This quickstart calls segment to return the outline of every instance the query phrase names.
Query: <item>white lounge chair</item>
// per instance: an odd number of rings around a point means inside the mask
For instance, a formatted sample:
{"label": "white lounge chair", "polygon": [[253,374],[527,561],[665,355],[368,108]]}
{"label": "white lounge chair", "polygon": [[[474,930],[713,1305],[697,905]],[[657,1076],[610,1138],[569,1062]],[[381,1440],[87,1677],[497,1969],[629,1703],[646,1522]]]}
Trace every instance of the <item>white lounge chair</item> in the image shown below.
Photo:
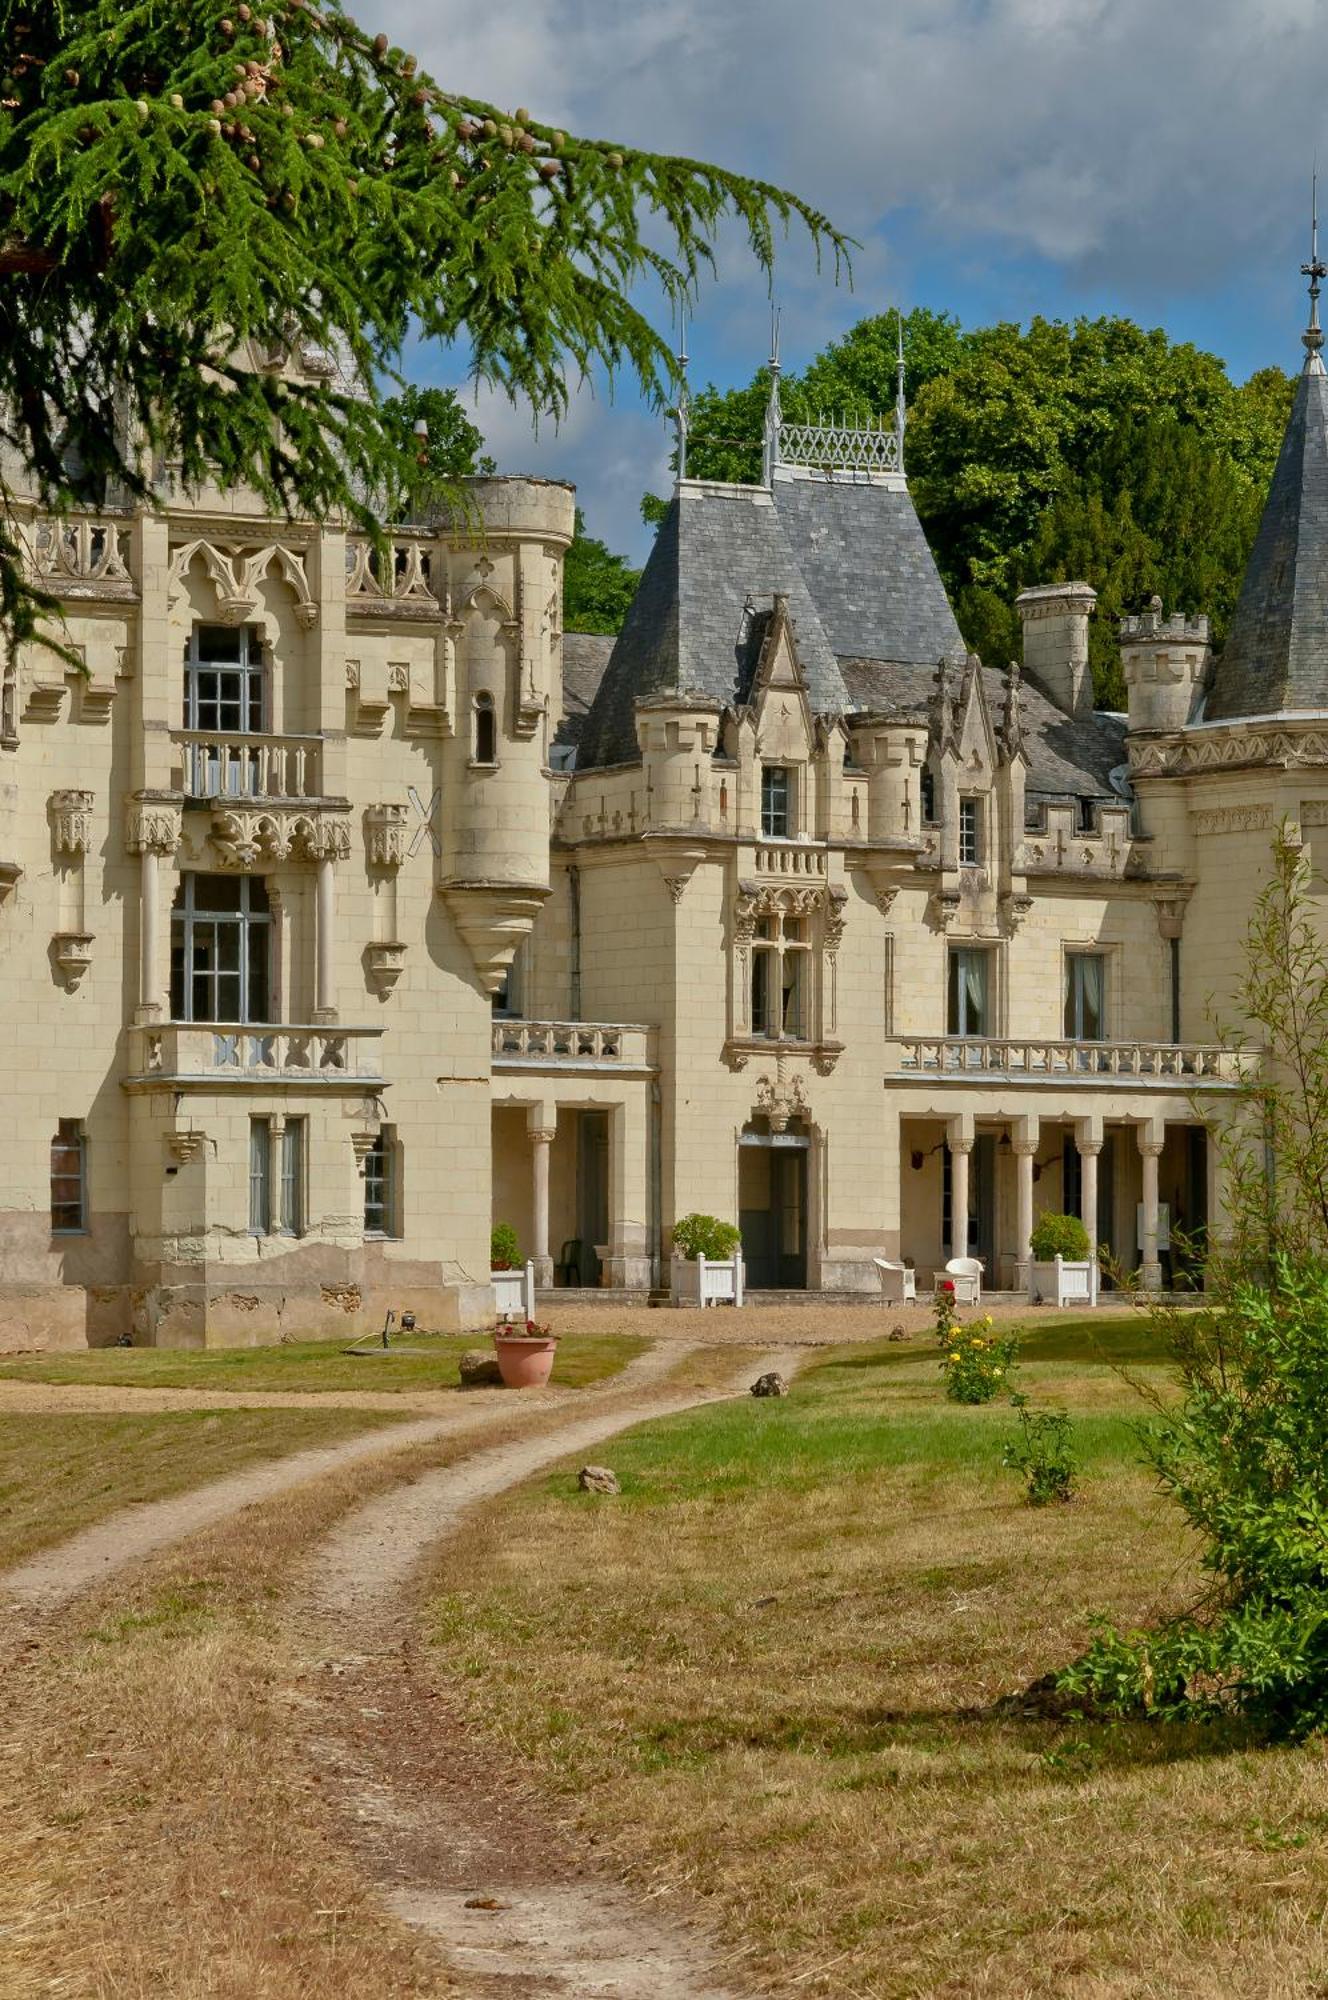
{"label": "white lounge chair", "polygon": [[973,1257],[958,1257],[949,1259],[941,1273],[937,1275],[937,1286],[947,1280],[953,1284],[955,1305],[976,1305],[980,1302],[983,1265],[981,1260]]}
{"label": "white lounge chair", "polygon": [[881,1284],[882,1302],[895,1304],[916,1301],[916,1275],[914,1269],[906,1263],[877,1258],[874,1261]]}

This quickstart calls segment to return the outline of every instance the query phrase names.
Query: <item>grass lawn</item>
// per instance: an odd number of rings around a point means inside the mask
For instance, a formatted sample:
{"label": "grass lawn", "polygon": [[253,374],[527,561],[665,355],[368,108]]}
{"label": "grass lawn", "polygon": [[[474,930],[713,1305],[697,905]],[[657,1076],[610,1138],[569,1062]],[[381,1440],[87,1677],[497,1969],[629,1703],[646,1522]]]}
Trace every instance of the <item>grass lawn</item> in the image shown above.
{"label": "grass lawn", "polygon": [[395,1416],[354,1410],[175,1411],[148,1415],[54,1414],[0,1415],[0,1567],[7,1567],[123,1507],[193,1488],[251,1463],[338,1441],[365,1430],[395,1425]]}
{"label": "grass lawn", "polygon": [[1015,1418],[1005,1404],[965,1410],[942,1399],[934,1348],[918,1342],[832,1350],[803,1373],[785,1402],[732,1402],[643,1426],[597,1453],[624,1482],[620,1500],[578,1494],[568,1466],[478,1518],[447,1551],[447,1589],[429,1613],[438,1663],[463,1704],[641,1879],[701,1897],[733,1957],[762,1993],[909,2000],[946,1996],[1282,2000],[1328,1992],[1322,1913],[1328,1888],[1328,1758],[1322,1748],[1262,1750],[1232,1732],[1049,1720],[994,1706],[1078,1652],[1098,1611],[1131,1623],[1183,1602],[1195,1584],[1191,1550],[1180,1522],[1134,1459],[1139,1403],[1109,1364],[1111,1356],[1165,1382],[1145,1324],[1038,1320],[1021,1364],[1022,1387],[1072,1410],[1086,1478],[1076,1505],[1034,1512],[999,1459]]}
{"label": "grass lawn", "polygon": [[[0,1379],[155,1388],[255,1391],[412,1391],[457,1388],[459,1356],[466,1350],[490,1345],[485,1335],[432,1336],[413,1334],[401,1337],[401,1349],[346,1355],[347,1340],[287,1343],[271,1346],[196,1350],[111,1348],[0,1358]],[[554,1386],[586,1387],[616,1374],[649,1343],[630,1335],[592,1333],[568,1335],[561,1339],[552,1379]]]}

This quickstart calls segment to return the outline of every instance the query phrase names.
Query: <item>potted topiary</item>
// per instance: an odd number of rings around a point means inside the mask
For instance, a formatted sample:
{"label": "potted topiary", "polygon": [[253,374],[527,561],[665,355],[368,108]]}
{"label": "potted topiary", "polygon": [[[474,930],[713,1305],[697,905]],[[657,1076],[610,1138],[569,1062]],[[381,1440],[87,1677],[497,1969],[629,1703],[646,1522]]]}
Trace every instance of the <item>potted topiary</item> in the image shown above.
{"label": "potted topiary", "polygon": [[1030,1236],[1029,1297],[1033,1303],[1096,1305],[1098,1295],[1098,1268],[1085,1224],[1076,1216],[1050,1212],[1039,1215]]}
{"label": "potted topiary", "polygon": [[558,1337],[548,1325],[539,1325],[532,1319],[512,1321],[499,1318],[492,1335],[499,1368],[504,1386],[516,1388],[545,1386],[549,1380],[556,1352]]}
{"label": "potted topiary", "polygon": [[534,1262],[522,1263],[518,1236],[511,1224],[499,1222],[493,1225],[491,1233],[490,1271],[498,1320],[532,1321],[534,1314]]}
{"label": "potted topiary", "polygon": [[695,1213],[682,1217],[672,1226],[671,1291],[673,1304],[706,1306],[723,1301],[740,1307],[744,1301],[744,1273],[740,1232],[735,1226],[710,1215]]}

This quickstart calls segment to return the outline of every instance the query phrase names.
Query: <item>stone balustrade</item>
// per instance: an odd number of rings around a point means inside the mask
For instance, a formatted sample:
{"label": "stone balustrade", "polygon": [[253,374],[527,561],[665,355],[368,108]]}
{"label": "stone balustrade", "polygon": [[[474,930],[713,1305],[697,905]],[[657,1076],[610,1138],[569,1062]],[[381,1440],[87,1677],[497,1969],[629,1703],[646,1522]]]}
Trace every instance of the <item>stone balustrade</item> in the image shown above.
{"label": "stone balustrade", "polygon": [[887,1044],[887,1071],[897,1075],[974,1079],[988,1074],[1004,1082],[1060,1080],[1089,1083],[1097,1080],[1112,1083],[1181,1081],[1185,1083],[1230,1084],[1238,1081],[1257,1060],[1257,1051],[1169,1043],[944,1037],[893,1037]]}
{"label": "stone balustrade", "polygon": [[202,1023],[169,1023],[132,1029],[130,1089],[206,1087],[254,1087],[269,1083],[283,1086],[344,1086],[358,1090],[382,1085],[382,1027],[307,1025],[241,1025]]}
{"label": "stone balustrade", "polygon": [[495,1068],[584,1068],[641,1069],[649,1067],[649,1029],[639,1025],[551,1022],[501,1018],[492,1024],[492,1054]]}
{"label": "stone balustrade", "polygon": [[825,849],[795,844],[769,844],[756,847],[755,866],[758,875],[777,878],[824,879],[827,873],[827,857]]}
{"label": "stone balustrade", "polygon": [[190,799],[311,800],[321,796],[322,771],[321,738],[315,735],[175,731],[170,735],[181,761],[174,775],[177,787]]}

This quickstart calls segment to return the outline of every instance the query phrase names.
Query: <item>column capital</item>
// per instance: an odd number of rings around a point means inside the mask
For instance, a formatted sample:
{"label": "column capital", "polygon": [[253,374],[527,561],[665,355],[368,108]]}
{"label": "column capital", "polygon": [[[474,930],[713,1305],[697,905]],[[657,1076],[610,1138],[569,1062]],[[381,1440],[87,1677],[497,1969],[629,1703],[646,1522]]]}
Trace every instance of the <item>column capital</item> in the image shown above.
{"label": "column capital", "polygon": [[975,1142],[975,1133],[972,1113],[959,1113],[947,1120],[946,1129],[946,1142],[951,1153],[970,1153]]}
{"label": "column capital", "polygon": [[164,856],[172,856],[179,847],[182,836],[182,805],[173,801],[149,797],[131,799],[128,809],[126,825],[126,848],[133,854],[153,853]]}
{"label": "column capital", "polygon": [[551,1145],[556,1137],[556,1127],[536,1126],[528,1126],[527,1130],[529,1139],[536,1145]]}
{"label": "column capital", "polygon": [[1165,1147],[1165,1136],[1157,1133],[1146,1127],[1141,1127],[1137,1135],[1138,1149],[1142,1157],[1154,1159],[1159,1158]]}
{"label": "column capital", "polygon": [[1014,1137],[1011,1142],[1013,1154],[1018,1158],[1031,1160],[1035,1158],[1038,1151],[1040,1141],[1036,1138]]}
{"label": "column capital", "polygon": [[1100,1137],[1090,1139],[1076,1138],[1076,1149],[1080,1157],[1097,1157],[1103,1149],[1104,1140]]}

